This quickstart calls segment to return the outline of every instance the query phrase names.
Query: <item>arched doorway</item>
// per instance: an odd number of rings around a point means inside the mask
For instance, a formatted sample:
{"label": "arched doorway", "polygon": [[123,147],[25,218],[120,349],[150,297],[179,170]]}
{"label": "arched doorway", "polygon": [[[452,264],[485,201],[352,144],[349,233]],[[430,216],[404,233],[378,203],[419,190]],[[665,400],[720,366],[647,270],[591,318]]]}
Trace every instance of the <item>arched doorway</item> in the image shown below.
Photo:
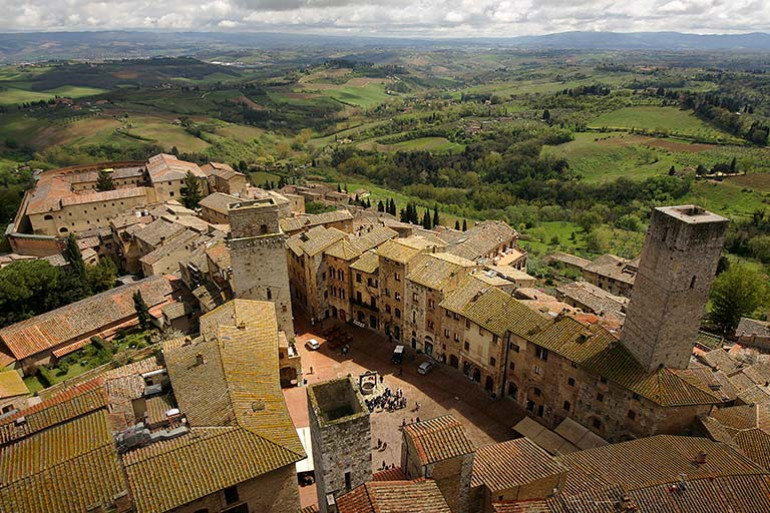
{"label": "arched doorway", "polygon": [[515,400],[517,400],[518,388],[518,387],[515,383],[511,382],[509,382],[508,387],[508,396],[514,399]]}
{"label": "arched doorway", "polygon": [[481,373],[480,369],[476,368],[473,373],[473,380],[477,382],[480,382],[481,380]]}
{"label": "arched doorway", "polygon": [[491,376],[487,376],[485,382],[485,390],[489,392],[492,392],[494,387],[494,381],[492,377]]}
{"label": "arched doorway", "polygon": [[417,345],[417,336],[416,331],[413,330],[412,332],[411,341],[411,345],[413,349],[416,349]]}
{"label": "arched doorway", "polygon": [[394,326],[394,339],[398,341],[400,341],[400,329],[397,325],[395,328]]}
{"label": "arched doorway", "polygon": [[433,343],[433,341],[431,337],[426,336],[425,341],[425,346],[424,350],[426,355],[431,356],[433,355],[434,348]]}
{"label": "arched doorway", "polygon": [[[296,369],[289,367],[284,367],[280,369],[280,379],[281,387],[288,387],[296,384],[297,376],[298,378]],[[291,382],[294,381],[294,383]]]}
{"label": "arched doorway", "polygon": [[459,361],[456,355],[450,355],[450,361],[449,359],[450,365],[450,366],[456,369],[459,367]]}

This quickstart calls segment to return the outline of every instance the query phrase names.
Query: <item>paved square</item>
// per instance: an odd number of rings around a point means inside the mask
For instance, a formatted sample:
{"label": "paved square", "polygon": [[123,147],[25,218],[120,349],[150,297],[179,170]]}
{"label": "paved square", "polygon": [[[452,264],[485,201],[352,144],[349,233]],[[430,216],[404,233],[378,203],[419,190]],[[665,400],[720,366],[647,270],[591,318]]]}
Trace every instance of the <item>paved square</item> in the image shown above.
{"label": "paved square", "polygon": [[[400,387],[408,401],[406,408],[392,412],[376,412],[371,415],[373,450],[373,471],[379,470],[383,465],[400,464],[401,439],[400,426],[405,419],[408,424],[418,418],[422,420],[450,414],[464,425],[468,436],[476,447],[508,440],[514,437],[512,426],[526,416],[524,410],[508,399],[492,400],[477,383],[472,382],[459,371],[440,364],[425,376],[417,374],[417,366],[428,358],[408,348],[402,364],[403,374],[398,376],[399,366],[392,364],[391,357],[395,344],[371,331],[329,320],[311,327],[300,312],[295,312],[295,323],[297,348],[301,354],[304,376],[309,384],[351,374],[356,380],[361,373],[371,370],[379,371],[384,376],[384,384],[394,391]],[[307,408],[306,387],[283,390],[296,428],[309,426]],[[346,356],[326,345],[321,332],[330,326],[337,326],[353,337],[350,350]],[[299,488],[303,508],[316,503],[315,486]],[[304,346],[311,337],[322,343],[318,351],[310,351]],[[378,438],[388,445],[384,450],[377,450],[376,443]],[[421,405],[419,411],[415,411],[415,400]]]}

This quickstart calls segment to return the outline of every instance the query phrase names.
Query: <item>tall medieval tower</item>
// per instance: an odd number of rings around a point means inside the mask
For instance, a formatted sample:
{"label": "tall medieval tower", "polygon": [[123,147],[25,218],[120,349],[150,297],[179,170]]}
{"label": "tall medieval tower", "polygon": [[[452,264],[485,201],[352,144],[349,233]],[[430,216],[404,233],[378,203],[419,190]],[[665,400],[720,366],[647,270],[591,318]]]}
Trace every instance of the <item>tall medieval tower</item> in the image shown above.
{"label": "tall medieval tower", "polygon": [[313,459],[316,470],[317,494],[320,513],[333,513],[337,512],[336,499],[342,495],[372,479],[372,456],[370,415],[364,400],[352,378],[348,377],[320,383],[309,386],[307,391],[309,419]]}
{"label": "tall medieval tower", "polygon": [[647,236],[645,241],[622,335],[623,344],[650,373],[662,366],[683,370],[688,365],[722,249],[729,221],[694,205],[656,208],[653,212]]}
{"label": "tall medieval tower", "polygon": [[279,225],[279,219],[285,215],[280,204],[273,197],[249,201],[245,201],[229,205],[229,213],[231,236],[229,243],[235,297],[255,300],[270,301],[275,304],[279,330],[284,331],[290,341],[294,336],[292,308],[285,245],[286,238]]}

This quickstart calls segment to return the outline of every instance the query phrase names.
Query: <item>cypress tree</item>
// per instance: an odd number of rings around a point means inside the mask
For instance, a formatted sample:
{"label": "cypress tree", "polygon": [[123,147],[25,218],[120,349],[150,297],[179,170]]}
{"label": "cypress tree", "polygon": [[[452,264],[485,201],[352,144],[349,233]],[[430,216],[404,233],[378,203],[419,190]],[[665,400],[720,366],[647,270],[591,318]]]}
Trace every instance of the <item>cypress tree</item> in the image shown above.
{"label": "cypress tree", "polygon": [[148,329],[150,322],[150,315],[148,306],[144,300],[142,296],[141,291],[136,291],[133,295],[133,300],[135,308],[138,318],[140,327],[144,330]]}
{"label": "cypress tree", "polygon": [[459,231],[460,229],[460,227],[459,220],[456,220],[455,223],[454,229]]}
{"label": "cypress tree", "polygon": [[85,279],[86,271],[85,263],[82,258],[82,254],[74,234],[70,233],[66,240],[62,255],[75,276],[82,280]]}
{"label": "cypress tree", "polygon": [[385,210],[385,208],[383,204],[382,200],[380,200],[377,207],[378,212],[384,212]]}
{"label": "cypress tree", "polygon": [[439,215],[437,207],[435,204],[434,209],[433,217],[433,221],[432,223],[434,227],[438,226],[440,223]]}
{"label": "cypress tree", "polygon": [[462,225],[462,230],[463,232],[467,231],[467,223],[465,219],[464,218]]}

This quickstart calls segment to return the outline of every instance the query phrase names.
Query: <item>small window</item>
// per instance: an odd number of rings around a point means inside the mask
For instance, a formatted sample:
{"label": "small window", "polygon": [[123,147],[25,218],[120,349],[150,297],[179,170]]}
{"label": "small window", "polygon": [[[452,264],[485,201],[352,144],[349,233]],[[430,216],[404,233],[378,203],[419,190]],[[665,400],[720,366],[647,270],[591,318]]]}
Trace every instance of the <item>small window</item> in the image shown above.
{"label": "small window", "polygon": [[536,365],[533,368],[533,370],[534,374],[539,375],[543,374],[542,373],[542,368]]}
{"label": "small window", "polygon": [[417,301],[418,300],[418,296],[416,292],[413,292],[413,301]]}
{"label": "small window", "polygon": [[386,303],[385,308],[387,314],[391,314],[391,306],[387,304]]}
{"label": "small window", "polygon": [[534,395],[538,397],[541,396],[541,390],[538,388],[534,388],[533,391]]}
{"label": "small window", "polygon": [[352,487],[351,476],[351,472],[347,471],[349,472],[345,472],[344,476],[345,478],[345,487],[347,491],[350,491]]}
{"label": "small window", "polygon": [[510,371],[514,371],[515,369],[515,363],[510,361],[509,366]]}
{"label": "small window", "polygon": [[604,394],[600,393],[597,393],[596,399],[598,400],[596,401],[603,402],[604,400]]}
{"label": "small window", "polygon": [[464,349],[467,351],[471,350],[470,349],[470,345],[468,341],[467,340],[464,344]]}
{"label": "small window", "polygon": [[535,352],[536,357],[541,360],[543,361],[547,361],[548,354],[548,350],[543,348],[539,346],[534,346],[536,347]]}
{"label": "small window", "polygon": [[396,292],[395,295],[395,300],[397,301],[401,301],[401,296],[399,292]]}
{"label": "small window", "polygon": [[397,272],[395,272],[394,275],[394,279],[397,281],[401,281],[400,274]]}
{"label": "small window", "polygon": [[466,329],[469,329],[470,327],[470,322],[467,318],[465,323],[466,325]]}
{"label": "small window", "polygon": [[261,234],[265,234],[268,232],[268,228],[266,224],[263,224],[260,226],[260,230]]}
{"label": "small window", "polygon": [[601,429],[602,425],[601,421],[598,419],[594,418],[593,420],[592,418],[592,426],[596,429]]}
{"label": "small window", "polygon": [[575,384],[575,379],[571,377],[569,378],[568,379],[568,385],[570,386],[574,386]]}
{"label": "small window", "polygon": [[489,362],[490,366],[495,367],[496,365],[496,359],[494,357],[490,357]]}
{"label": "small window", "polygon": [[693,276],[690,283],[690,289],[694,289],[696,284],[696,276]]}
{"label": "small window", "polygon": [[448,329],[446,329],[445,328],[444,333],[445,338],[449,338],[450,337],[450,333]]}
{"label": "small window", "polygon": [[628,418],[631,420],[635,420],[636,418],[636,412],[632,410],[629,410],[627,414]]}
{"label": "small window", "polygon": [[520,351],[520,347],[516,344],[512,342],[509,345],[509,349],[514,352],[518,353]]}
{"label": "small window", "polygon": [[493,334],[492,338],[492,342],[493,344],[497,344],[498,340],[498,335]]}
{"label": "small window", "polygon": [[632,395],[632,399],[637,400],[637,402],[640,398],[640,397],[637,393],[633,393]]}
{"label": "small window", "polygon": [[225,499],[227,504],[232,504],[239,501],[239,497],[238,493],[237,486],[233,486],[224,489]]}
{"label": "small window", "polygon": [[563,409],[566,411],[570,411],[570,409],[571,405],[569,401],[564,401],[563,405]]}
{"label": "small window", "polygon": [[571,362],[571,367],[573,368],[577,368],[577,364],[575,362]]}
{"label": "small window", "polygon": [[607,378],[603,376],[601,377],[600,378],[600,383],[605,384],[607,383]]}
{"label": "small window", "polygon": [[362,283],[362,277],[360,273],[356,273],[356,282],[358,283]]}
{"label": "small window", "polygon": [[172,190],[170,193],[170,197],[173,197],[174,196],[174,192]]}
{"label": "small window", "polygon": [[272,300],[272,292],[270,288],[267,288],[266,292],[267,298],[268,300]]}
{"label": "small window", "polygon": [[395,317],[400,319],[401,317],[401,313],[400,309],[396,308],[395,311]]}
{"label": "small window", "polygon": [[44,220],[53,220],[53,215],[48,214],[44,216]]}

